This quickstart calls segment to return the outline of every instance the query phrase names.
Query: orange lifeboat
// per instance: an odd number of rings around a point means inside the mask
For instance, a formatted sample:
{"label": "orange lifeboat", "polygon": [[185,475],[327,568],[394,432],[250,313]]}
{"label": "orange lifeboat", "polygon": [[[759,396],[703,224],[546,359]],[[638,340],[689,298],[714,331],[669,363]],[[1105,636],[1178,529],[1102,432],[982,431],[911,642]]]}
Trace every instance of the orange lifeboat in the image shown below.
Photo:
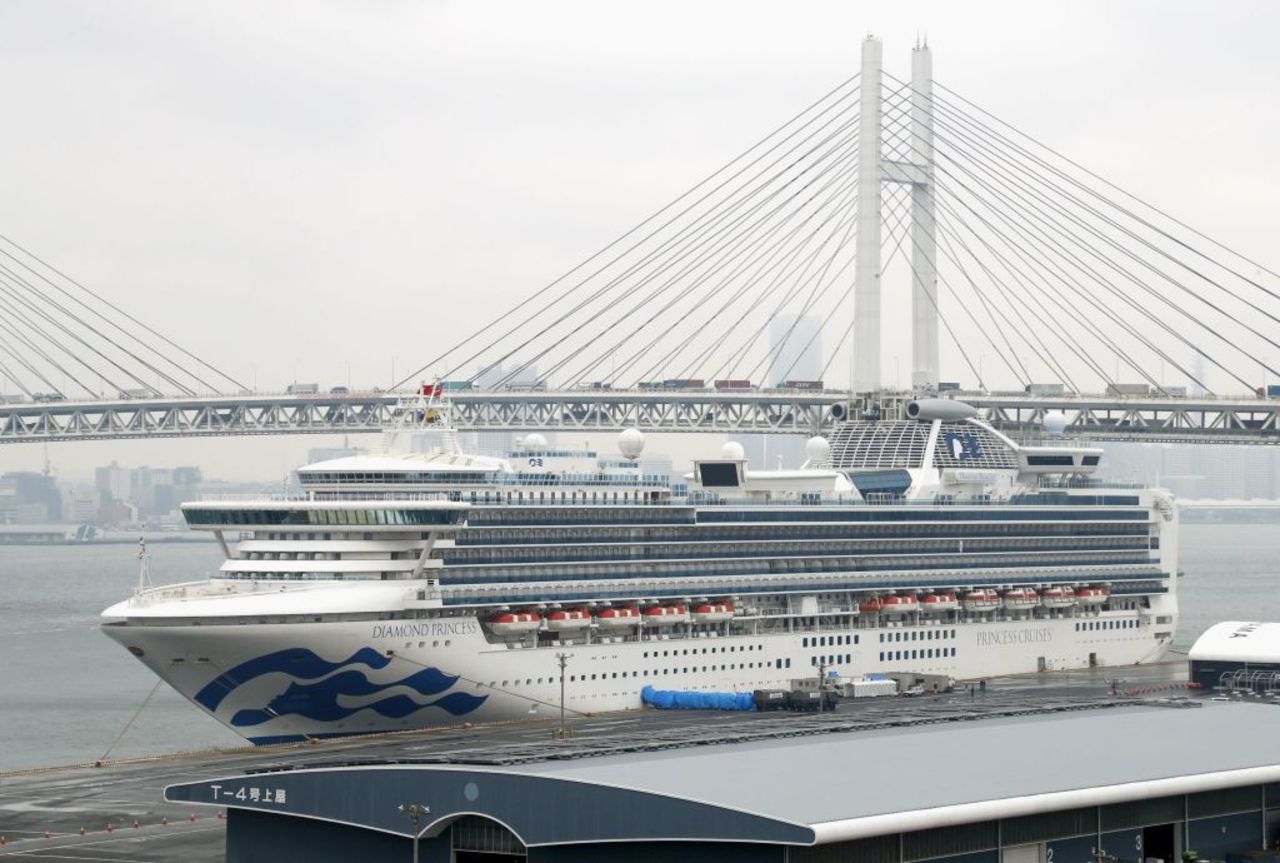
{"label": "orange lifeboat", "polygon": [[860,613],[867,614],[876,614],[880,613],[882,606],[881,599],[872,597],[860,603],[859,608]]}
{"label": "orange lifeboat", "polygon": [[881,613],[894,615],[911,613],[917,611],[919,607],[919,603],[914,595],[909,594],[905,595],[888,595],[881,598]]}
{"label": "orange lifeboat", "polygon": [[1106,602],[1109,596],[1109,590],[1104,587],[1086,587],[1076,590],[1075,594],[1078,601],[1081,605],[1088,606],[1099,606]]}
{"label": "orange lifeboat", "polygon": [[1004,607],[1009,610],[1016,611],[1025,611],[1036,607],[1039,603],[1039,596],[1034,589],[1026,588],[1014,588],[1005,592],[1003,596]]}
{"label": "orange lifeboat", "polygon": [[664,626],[687,622],[689,615],[686,607],[682,605],[656,605],[643,609],[642,616],[647,625]]}
{"label": "orange lifeboat", "polygon": [[490,628],[495,634],[504,635],[511,635],[522,634],[535,631],[539,628],[541,621],[540,615],[535,612],[511,612],[500,612],[489,617],[487,622]]}
{"label": "orange lifeboat", "polygon": [[1072,587],[1066,586],[1051,586],[1043,590],[1041,594],[1041,602],[1047,608],[1056,609],[1070,608],[1076,604],[1076,594]]}
{"label": "orange lifeboat", "polygon": [[557,632],[584,629],[590,625],[590,615],[587,611],[580,609],[558,609],[548,612],[545,618],[547,630]]}
{"label": "orange lifeboat", "polygon": [[639,622],[640,614],[634,607],[624,607],[603,608],[596,616],[597,624],[603,628],[612,628],[632,626]]}
{"label": "orange lifeboat", "polygon": [[948,591],[939,593],[930,593],[922,595],[919,599],[920,609],[924,613],[937,612],[947,612],[956,610],[960,607],[955,593]]}
{"label": "orange lifeboat", "polygon": [[964,610],[971,612],[984,613],[996,610],[999,606],[1001,601],[999,596],[994,589],[984,588],[967,592],[963,597],[962,602]]}
{"label": "orange lifeboat", "polygon": [[700,604],[693,607],[692,612],[693,621],[697,623],[715,623],[731,620],[734,614],[734,608],[732,604],[726,603],[711,603],[707,604]]}

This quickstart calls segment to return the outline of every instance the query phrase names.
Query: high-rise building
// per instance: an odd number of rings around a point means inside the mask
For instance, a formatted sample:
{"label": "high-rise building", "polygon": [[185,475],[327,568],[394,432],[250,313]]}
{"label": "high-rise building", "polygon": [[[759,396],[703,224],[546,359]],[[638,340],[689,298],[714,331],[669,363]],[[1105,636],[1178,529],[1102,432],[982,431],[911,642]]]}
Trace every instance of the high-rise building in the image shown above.
{"label": "high-rise building", "polygon": [[62,497],[53,476],[35,472],[11,472],[0,475],[0,485],[9,490],[6,499],[12,506],[12,521],[24,523],[57,522],[62,520]]}
{"label": "high-rise building", "polygon": [[775,386],[789,380],[815,381],[822,377],[822,366],[821,319],[814,315],[798,315],[791,313],[779,313],[769,324],[770,360],[766,385]]}
{"label": "high-rise building", "polygon": [[[791,313],[780,313],[769,324],[769,361],[764,386],[776,386],[788,381],[811,381],[820,379],[822,371],[821,319],[813,315],[798,315]],[[757,469],[798,468],[806,459],[804,438],[797,435],[762,435],[754,434],[737,438],[744,448],[750,467]]]}

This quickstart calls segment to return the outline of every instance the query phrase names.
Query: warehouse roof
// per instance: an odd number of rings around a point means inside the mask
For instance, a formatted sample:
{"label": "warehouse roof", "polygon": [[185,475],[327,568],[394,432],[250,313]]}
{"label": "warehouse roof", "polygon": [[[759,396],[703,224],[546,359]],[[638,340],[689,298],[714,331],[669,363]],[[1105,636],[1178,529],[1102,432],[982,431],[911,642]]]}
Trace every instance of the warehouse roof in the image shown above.
{"label": "warehouse roof", "polygon": [[[1193,702],[1184,707],[1139,706],[802,737],[666,751],[508,765],[391,764],[312,769],[215,780],[220,790],[210,795],[211,782],[171,786],[167,799],[241,806],[247,803],[226,794],[248,783],[288,788],[287,803],[250,806],[403,833],[406,827],[394,804],[422,798],[441,827],[460,813],[484,814],[506,825],[528,845],[568,842],[669,839],[720,839],[810,844],[1048,811],[1280,780],[1280,708],[1261,704]],[[1186,746],[1189,740],[1212,741],[1212,746]],[[1088,758],[1074,756],[1087,746]]]}
{"label": "warehouse roof", "polygon": [[1221,660],[1260,663],[1280,663],[1280,623],[1264,622],[1227,621],[1213,625],[1202,634],[1192,647],[1188,657],[1193,661],[1202,660]]}

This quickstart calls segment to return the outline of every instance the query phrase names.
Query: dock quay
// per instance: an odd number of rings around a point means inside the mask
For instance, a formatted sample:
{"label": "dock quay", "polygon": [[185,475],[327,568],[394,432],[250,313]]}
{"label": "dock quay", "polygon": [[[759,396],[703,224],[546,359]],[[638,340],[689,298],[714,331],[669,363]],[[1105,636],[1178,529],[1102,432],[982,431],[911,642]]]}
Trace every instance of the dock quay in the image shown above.
{"label": "dock quay", "polygon": [[226,859],[225,811],[164,801],[164,787],[211,777],[342,765],[397,764],[503,765],[660,751],[825,734],[842,734],[1023,715],[1092,711],[1185,695],[1186,665],[1180,663],[1004,678],[987,682],[985,689],[962,682],[952,693],[919,697],[845,700],[833,713],[811,714],[644,710],[572,718],[567,724],[568,738],[561,740],[554,717],[502,724],[466,726],[272,746],[182,753],[91,765],[51,767],[0,774],[0,860],[220,861]]}

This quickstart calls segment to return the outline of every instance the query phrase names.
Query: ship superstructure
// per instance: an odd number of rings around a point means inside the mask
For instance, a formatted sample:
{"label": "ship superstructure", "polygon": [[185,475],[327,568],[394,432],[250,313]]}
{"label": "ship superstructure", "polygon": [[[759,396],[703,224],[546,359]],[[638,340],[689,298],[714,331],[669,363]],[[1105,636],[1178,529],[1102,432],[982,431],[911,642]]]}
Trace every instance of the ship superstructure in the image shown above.
{"label": "ship superstructure", "polygon": [[210,500],[183,505],[189,526],[214,533],[228,555],[219,572],[207,581],[148,589],[106,610],[105,631],[196,704],[254,742],[390,730],[467,720],[512,719],[559,708],[558,654],[567,655],[565,707],[586,712],[640,707],[641,688],[732,690],[778,687],[821,670],[850,675],[914,670],[968,679],[1000,674],[1154,661],[1168,648],[1176,626],[1177,518],[1168,493],[1095,480],[1102,452],[1049,436],[1032,446],[1004,436],[959,402],[924,400],[909,405],[902,420],[853,420],[810,442],[804,468],[754,471],[733,442],[715,457],[697,460],[684,482],[644,474],[638,465],[644,437],[633,429],[619,435],[617,456],[553,448],[538,434],[501,458],[463,453],[435,404],[416,411],[418,420],[446,424],[439,447],[425,454],[388,452],[315,464],[300,470],[301,494],[278,499]]}

